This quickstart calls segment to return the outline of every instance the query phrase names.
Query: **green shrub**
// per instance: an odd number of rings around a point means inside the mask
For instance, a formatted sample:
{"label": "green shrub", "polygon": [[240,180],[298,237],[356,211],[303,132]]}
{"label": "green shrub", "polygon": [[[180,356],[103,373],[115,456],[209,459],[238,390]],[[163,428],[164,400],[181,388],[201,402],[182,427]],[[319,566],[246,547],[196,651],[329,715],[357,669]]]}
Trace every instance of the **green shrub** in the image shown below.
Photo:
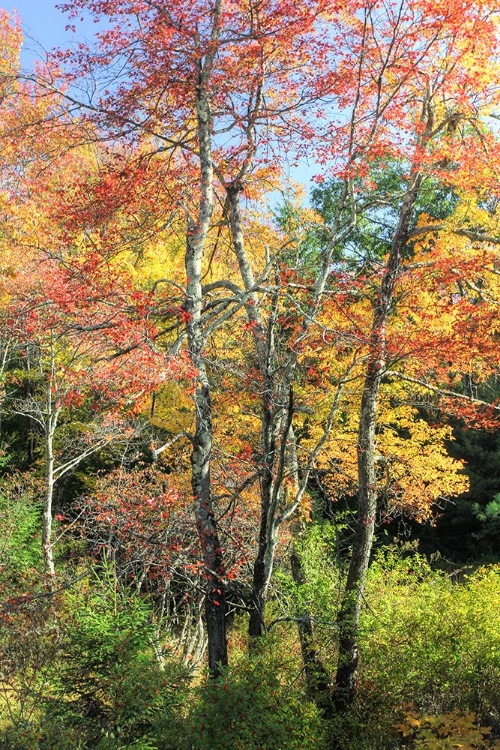
{"label": "green shrub", "polygon": [[361,622],[360,647],[360,675],[358,701],[349,718],[351,725],[346,733],[355,738],[354,744],[340,744],[346,748],[364,747],[359,740],[360,735],[371,737],[365,747],[378,747],[377,738],[387,737],[380,747],[393,747],[394,733],[391,727],[399,721],[411,703],[412,708],[421,715],[447,714],[454,711],[474,712],[487,724],[487,716],[500,716],[500,622],[498,618],[498,603],[500,599],[500,566],[481,568],[458,583],[443,571],[436,571],[424,557],[408,550],[404,557],[395,549],[386,549],[375,560],[369,573]]}
{"label": "green shrub", "polygon": [[[332,724],[334,743],[339,750],[384,750],[401,747],[401,736],[395,729],[411,711],[429,721],[428,726],[422,719],[414,739],[418,747],[446,748],[451,741],[448,736],[432,736],[434,717],[443,717],[442,732],[449,726],[456,732],[464,730],[462,719],[450,724],[449,718],[466,716],[474,712],[483,726],[497,722],[500,715],[500,623],[497,604],[500,600],[500,565],[485,567],[467,575],[451,576],[441,570],[435,570],[429,561],[410,547],[387,547],[376,556],[369,571],[360,624],[360,641],[359,688],[356,702],[347,714],[334,716]],[[468,742],[480,736],[477,727],[469,730]],[[322,646],[321,631],[317,631],[318,645]]]}
{"label": "green shrub", "polygon": [[4,607],[0,619],[0,749],[5,750],[32,750],[38,746],[34,740],[40,735],[39,722],[47,692],[50,688],[50,674],[59,654],[60,623],[56,603],[52,598],[32,598],[28,598],[16,601],[12,600]]}
{"label": "green shrub", "polygon": [[336,550],[340,528],[329,522],[315,522],[307,525],[300,539],[293,541],[300,556],[305,582],[299,586],[295,583],[290,572],[278,567],[275,572],[275,581],[280,590],[280,604],[288,612],[296,610],[301,616],[304,612],[315,619],[328,621],[335,620],[341,596],[341,577],[336,561]]}
{"label": "green shrub", "polygon": [[2,531],[0,541],[0,570],[8,575],[10,581],[15,580],[25,572],[27,568],[40,566],[41,558],[40,538],[42,507],[40,503],[34,500],[36,493],[36,483],[33,477],[16,474],[1,480],[0,487],[0,527]]}
{"label": "green shrub", "polygon": [[361,623],[362,678],[372,694],[377,694],[384,705],[403,705],[409,696],[417,708],[427,712],[443,713],[455,709],[483,713],[500,710],[500,621],[498,617],[498,603],[500,599],[500,566],[484,568],[465,578],[465,583],[454,583],[450,577],[441,571],[433,571],[425,559],[418,555],[399,560],[386,554],[385,559],[381,558],[372,565],[366,593],[366,604]]}
{"label": "green shrub", "polygon": [[161,668],[151,646],[156,637],[148,604],[138,596],[121,592],[110,578],[101,583],[82,601],[79,595],[70,604],[72,616],[53,682],[53,695],[46,705],[45,714],[52,731],[45,736],[41,748],[61,748],[61,732],[71,733],[71,742],[79,742],[81,747],[99,750],[130,748],[145,750],[152,748],[176,748],[181,726],[180,713],[189,685],[189,675],[180,665],[167,659]]}
{"label": "green shrub", "polygon": [[296,683],[287,686],[283,681],[283,661],[272,655],[272,641],[259,645],[259,651],[249,656],[241,656],[236,664],[218,680],[210,681],[202,688],[199,700],[191,715],[191,733],[188,747],[194,750],[287,750],[317,750],[324,747],[324,729],[317,708],[306,699],[301,686]]}

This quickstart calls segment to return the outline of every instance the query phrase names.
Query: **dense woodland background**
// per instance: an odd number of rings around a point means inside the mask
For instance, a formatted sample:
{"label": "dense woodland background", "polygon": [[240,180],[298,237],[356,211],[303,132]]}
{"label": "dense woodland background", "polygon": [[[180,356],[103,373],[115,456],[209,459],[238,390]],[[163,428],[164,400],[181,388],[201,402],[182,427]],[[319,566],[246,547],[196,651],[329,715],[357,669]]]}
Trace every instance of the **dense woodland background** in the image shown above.
{"label": "dense woodland background", "polygon": [[[33,71],[20,67],[21,21],[0,10],[0,370],[0,747],[7,749],[266,750],[482,749],[500,746],[500,396],[499,326],[500,280],[499,8],[495,0],[347,0],[75,0],[62,6],[70,25],[96,20],[96,39],[42,54]],[[299,183],[306,167],[315,173],[312,188]]]}

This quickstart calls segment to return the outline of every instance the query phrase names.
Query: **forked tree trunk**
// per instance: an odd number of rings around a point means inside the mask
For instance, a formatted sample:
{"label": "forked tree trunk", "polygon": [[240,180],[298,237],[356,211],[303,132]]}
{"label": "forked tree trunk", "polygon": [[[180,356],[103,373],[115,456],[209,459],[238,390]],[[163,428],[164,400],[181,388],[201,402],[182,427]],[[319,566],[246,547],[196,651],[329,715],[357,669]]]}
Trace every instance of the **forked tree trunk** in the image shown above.
{"label": "forked tree trunk", "polygon": [[[226,187],[229,216],[233,245],[245,291],[250,295],[246,307],[248,319],[251,324],[258,364],[263,380],[261,399],[262,420],[261,443],[262,452],[261,465],[261,509],[257,555],[254,562],[249,625],[250,644],[261,637],[265,629],[265,611],[280,526],[283,520],[280,504],[282,500],[288,437],[292,429],[293,405],[292,385],[298,360],[297,350],[293,347],[289,349],[285,367],[279,366],[276,354],[276,341],[278,310],[278,295],[274,296],[272,308],[265,326],[260,313],[255,277],[246,251],[239,195],[250,163],[248,161],[238,180]],[[312,304],[302,322],[301,338],[305,336],[315,318],[330,270],[334,242],[325,254],[323,267],[317,277]],[[342,199],[346,200],[347,192]]]}
{"label": "forked tree trunk", "polygon": [[[275,389],[274,378],[275,337],[274,324],[275,314],[271,314],[271,318],[266,331],[263,325],[258,305],[258,294],[252,291],[246,306],[247,316],[251,324],[258,365],[264,381],[261,403],[262,407],[262,439],[261,506],[258,549],[254,565],[250,608],[249,631],[251,642],[263,635],[265,623],[265,609],[268,589],[272,572],[277,533],[275,527],[276,503],[273,504],[274,476],[277,440],[276,409],[273,402]],[[237,183],[227,187],[227,193],[230,225],[234,248],[244,289],[247,293],[255,288],[255,278],[245,247],[240,202],[241,183]]]}
{"label": "forked tree trunk", "polygon": [[[291,431],[293,414],[293,390],[289,389],[288,409],[282,404],[276,404],[273,397],[274,373],[271,368],[274,364],[274,332],[275,322],[272,314],[269,325],[267,350],[270,370],[265,372],[262,402],[263,413],[262,418],[262,443],[263,451],[261,485],[261,508],[258,549],[254,565],[249,630],[251,643],[263,635],[265,627],[265,612],[270,584],[273,572],[275,555],[281,521],[279,516],[286,466],[287,442]],[[275,400],[283,402],[285,398],[279,397]]]}

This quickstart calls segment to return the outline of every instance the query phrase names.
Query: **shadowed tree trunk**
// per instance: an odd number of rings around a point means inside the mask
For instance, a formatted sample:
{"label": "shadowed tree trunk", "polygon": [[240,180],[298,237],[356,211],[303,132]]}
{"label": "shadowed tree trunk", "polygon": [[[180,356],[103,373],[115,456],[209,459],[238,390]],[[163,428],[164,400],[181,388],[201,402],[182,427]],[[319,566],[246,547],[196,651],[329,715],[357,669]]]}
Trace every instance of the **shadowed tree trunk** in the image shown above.
{"label": "shadowed tree trunk", "polygon": [[[331,682],[314,644],[314,635],[312,622],[307,612],[300,613],[297,625],[308,695],[318,706],[327,718],[331,713]],[[300,554],[294,545],[290,555],[290,563],[293,580],[297,586],[302,586],[305,582],[305,578]]]}

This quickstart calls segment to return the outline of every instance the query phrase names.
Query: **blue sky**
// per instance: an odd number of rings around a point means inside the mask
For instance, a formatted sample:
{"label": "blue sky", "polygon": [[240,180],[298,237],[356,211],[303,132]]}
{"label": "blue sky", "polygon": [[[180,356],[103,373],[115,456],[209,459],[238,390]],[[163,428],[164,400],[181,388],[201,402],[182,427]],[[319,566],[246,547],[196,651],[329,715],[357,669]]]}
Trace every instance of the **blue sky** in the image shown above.
{"label": "blue sky", "polygon": [[[65,27],[68,23],[67,16],[55,7],[57,0],[0,0],[0,6],[10,12],[16,9],[21,19],[26,38],[23,53],[23,64],[29,67],[35,53],[31,51],[34,47],[32,39],[39,43],[46,50],[59,46],[64,47],[76,38],[69,31],[65,31]],[[77,27],[78,36],[92,35],[95,27],[90,21]]]}

